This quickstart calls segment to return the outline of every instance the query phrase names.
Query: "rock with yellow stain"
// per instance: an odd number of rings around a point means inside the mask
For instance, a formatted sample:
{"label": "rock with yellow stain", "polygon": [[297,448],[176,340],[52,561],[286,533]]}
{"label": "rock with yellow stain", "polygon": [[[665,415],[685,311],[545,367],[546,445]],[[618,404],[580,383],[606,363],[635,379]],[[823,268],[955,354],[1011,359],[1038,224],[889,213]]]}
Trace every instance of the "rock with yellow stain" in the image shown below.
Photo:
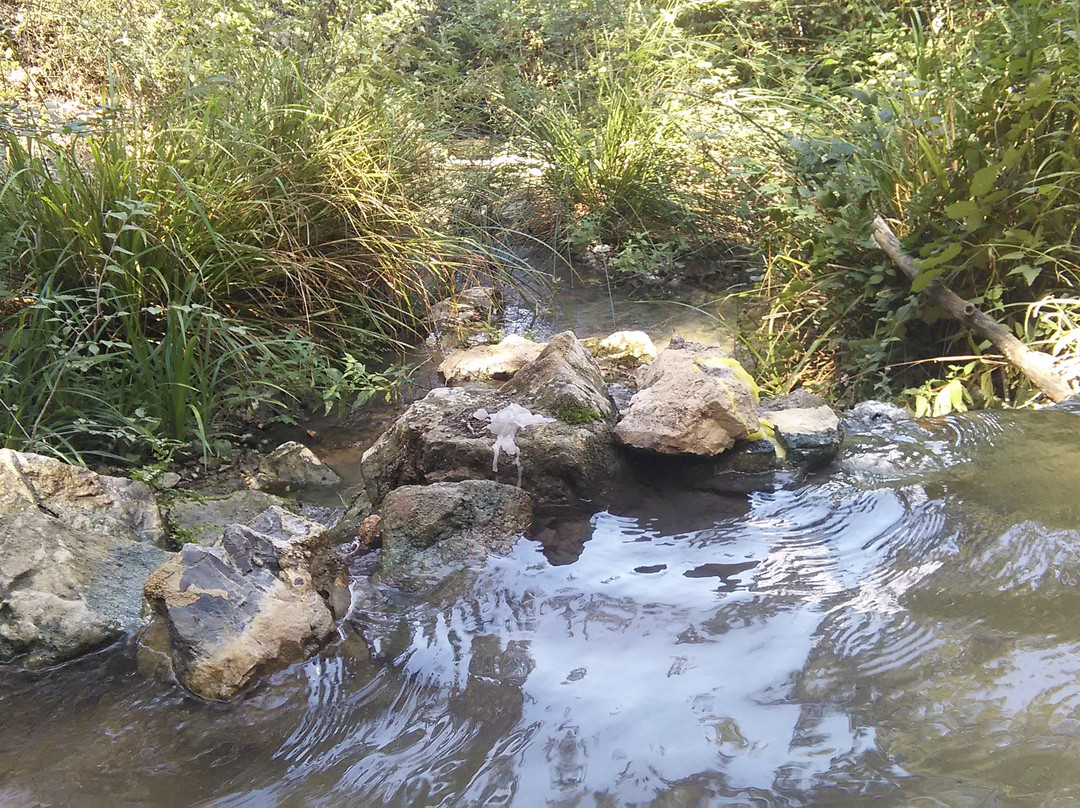
{"label": "rock with yellow stain", "polygon": [[660,453],[711,456],[727,451],[738,441],[759,432],[760,426],[756,408],[757,388],[753,380],[737,361],[725,355],[718,346],[701,345],[674,338],[668,348],[638,374],[638,390],[615,430],[616,437],[626,446]]}

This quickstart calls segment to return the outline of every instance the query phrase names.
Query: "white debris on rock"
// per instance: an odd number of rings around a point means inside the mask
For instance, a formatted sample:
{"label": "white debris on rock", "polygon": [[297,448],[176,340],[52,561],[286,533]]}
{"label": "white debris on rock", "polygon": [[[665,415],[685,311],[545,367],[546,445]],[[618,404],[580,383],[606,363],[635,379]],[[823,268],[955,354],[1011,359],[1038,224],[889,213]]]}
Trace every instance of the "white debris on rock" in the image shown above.
{"label": "white debris on rock", "polygon": [[513,459],[519,473],[519,486],[522,469],[520,459],[520,450],[513,439],[520,428],[537,424],[552,423],[556,419],[532,413],[518,403],[512,403],[492,415],[482,408],[477,410],[472,414],[475,419],[488,421],[487,429],[496,436],[493,446],[493,472],[498,472],[498,461],[500,452],[504,452]]}

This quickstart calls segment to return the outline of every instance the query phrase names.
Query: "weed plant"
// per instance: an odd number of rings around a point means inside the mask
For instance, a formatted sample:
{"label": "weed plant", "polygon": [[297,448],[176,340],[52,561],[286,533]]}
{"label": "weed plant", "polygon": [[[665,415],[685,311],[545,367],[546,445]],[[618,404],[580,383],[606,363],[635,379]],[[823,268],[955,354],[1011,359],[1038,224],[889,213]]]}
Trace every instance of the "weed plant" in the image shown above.
{"label": "weed plant", "polygon": [[[919,289],[934,276],[1072,366],[1078,293],[1080,10],[1059,0],[1025,0],[1003,5],[964,0],[941,7],[896,2],[604,0],[321,0],[311,3],[248,0],[174,0],[162,7],[136,0],[16,0],[1,9],[0,100],[6,110],[0,183],[0,441],[62,453],[164,454],[189,441],[209,453],[241,414],[287,409],[296,396],[332,403],[385,390],[393,376],[370,373],[366,356],[416,325],[430,294],[499,267],[474,246],[507,257],[502,241],[538,240],[565,254],[605,245],[608,277],[667,278],[689,253],[715,257],[734,241],[756,241],[759,282],[747,295],[760,374],[771,391],[814,386],[841,399],[903,395],[926,411],[1029,400],[1033,394],[998,359],[920,300]],[[888,216],[922,264],[923,278],[913,286],[889,267],[868,237],[875,212]],[[78,120],[58,113],[66,104],[83,106]]]}

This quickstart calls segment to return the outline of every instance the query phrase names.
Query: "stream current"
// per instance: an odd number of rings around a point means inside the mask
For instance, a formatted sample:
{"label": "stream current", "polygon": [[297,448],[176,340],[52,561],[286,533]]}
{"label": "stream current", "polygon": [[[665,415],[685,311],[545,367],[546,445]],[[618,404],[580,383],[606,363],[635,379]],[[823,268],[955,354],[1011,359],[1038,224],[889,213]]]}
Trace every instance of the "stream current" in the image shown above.
{"label": "stream current", "polygon": [[148,676],[129,645],[41,674],[0,667],[0,806],[793,806],[870,804],[889,806],[1080,805],[1080,421],[1073,411],[971,413],[932,421],[886,423],[857,430],[834,465],[810,478],[781,480],[769,490],[746,495],[668,488],[658,481],[620,492],[580,513],[539,516],[531,539],[522,539],[510,554],[455,571],[427,590],[406,592],[371,584],[359,565],[353,609],[337,641],[312,660],[275,674],[234,705],[200,703]]}

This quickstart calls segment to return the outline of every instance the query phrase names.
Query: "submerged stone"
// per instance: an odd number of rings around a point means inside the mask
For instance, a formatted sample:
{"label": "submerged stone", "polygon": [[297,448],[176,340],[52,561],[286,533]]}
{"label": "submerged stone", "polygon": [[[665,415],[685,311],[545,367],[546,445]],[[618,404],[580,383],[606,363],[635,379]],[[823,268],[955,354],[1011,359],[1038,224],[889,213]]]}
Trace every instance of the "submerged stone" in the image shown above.
{"label": "submerged stone", "polygon": [[381,508],[382,554],[380,571],[390,579],[405,574],[412,576],[436,572],[443,567],[471,559],[484,558],[488,553],[505,554],[519,537],[528,531],[532,513],[530,496],[520,489],[488,480],[470,480],[458,482],[396,488],[386,497]]}

